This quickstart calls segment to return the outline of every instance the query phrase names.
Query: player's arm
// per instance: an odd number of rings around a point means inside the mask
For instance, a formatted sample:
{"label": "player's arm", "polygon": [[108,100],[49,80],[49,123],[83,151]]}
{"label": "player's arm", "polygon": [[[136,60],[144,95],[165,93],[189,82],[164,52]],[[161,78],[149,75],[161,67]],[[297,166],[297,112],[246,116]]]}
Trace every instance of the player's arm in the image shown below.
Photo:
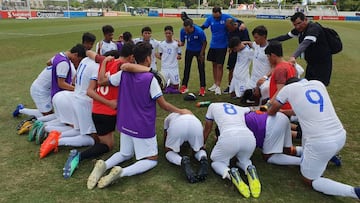
{"label": "player's arm", "polygon": [[296,30],[294,29],[292,30],[286,34],[278,36],[274,38],[269,39],[268,41],[285,41],[298,36],[299,34],[300,33]]}
{"label": "player's arm", "polygon": [[66,82],[66,78],[64,78],[58,77],[57,80],[58,86],[62,89],[72,91],[74,91],[74,86]]}
{"label": "player's arm", "polygon": [[97,86],[97,81],[95,80],[91,80],[89,84],[89,86],[87,90],[87,95],[94,100],[102,103],[112,108],[112,109],[116,109],[117,107],[117,100],[108,100],[98,94],[97,94],[96,90]]}
{"label": "player's arm", "polygon": [[142,65],[130,63],[125,63],[121,65],[120,69],[127,72],[152,72],[153,70],[149,67]]}
{"label": "player's arm", "polygon": [[164,110],[169,112],[173,112],[181,114],[192,114],[192,112],[190,110],[186,109],[180,109],[176,107],[168,102],[167,102],[163,96],[161,96],[156,100],[159,106]]}
{"label": "player's arm", "polygon": [[106,66],[107,62],[114,60],[114,57],[110,56],[109,56],[105,58],[101,64],[98,76],[98,84],[102,86],[109,85],[110,85],[109,81],[109,77],[106,74]]}
{"label": "player's arm", "polygon": [[204,145],[205,147],[208,138],[212,130],[213,122],[214,121],[210,120],[206,119],[204,128],[203,133],[204,141]]}
{"label": "player's arm", "polygon": [[268,108],[268,112],[267,110],[268,115],[275,115],[277,111],[278,112],[279,111],[283,104],[278,101],[274,99],[275,100],[270,100],[269,103]]}
{"label": "player's arm", "polygon": [[207,42],[205,37],[205,40],[203,40],[202,46],[199,57],[201,62],[204,63],[205,59],[205,51],[207,46]]}

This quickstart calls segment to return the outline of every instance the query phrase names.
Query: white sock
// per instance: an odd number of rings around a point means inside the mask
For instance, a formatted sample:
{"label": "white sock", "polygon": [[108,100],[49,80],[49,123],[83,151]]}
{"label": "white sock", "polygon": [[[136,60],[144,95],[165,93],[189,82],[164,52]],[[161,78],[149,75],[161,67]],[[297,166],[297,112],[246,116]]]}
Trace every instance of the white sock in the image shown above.
{"label": "white sock", "polygon": [[171,163],[175,164],[176,165],[181,166],[181,162],[182,158],[179,154],[173,151],[168,151],[165,155],[167,160]]}
{"label": "white sock", "polygon": [[69,131],[69,130],[73,129],[72,127],[64,125],[62,126],[56,126],[48,125],[46,126],[45,127],[45,131],[47,132],[51,132],[49,131],[55,130],[61,132]]}
{"label": "white sock", "polygon": [[273,154],[267,161],[268,163],[280,165],[300,165],[301,159],[300,157],[292,156],[284,154]]}
{"label": "white sock", "polygon": [[212,162],[211,165],[215,172],[219,175],[224,179],[226,179],[224,178],[230,179],[230,174],[229,176],[228,172],[230,169],[225,163],[221,162]]}
{"label": "white sock", "polygon": [[132,158],[132,156],[125,156],[120,153],[121,152],[117,152],[113,154],[110,158],[105,161],[106,167],[106,169],[109,169],[118,164],[122,162]]}
{"label": "white sock", "polygon": [[71,128],[71,129],[66,131],[62,131],[61,136],[62,137],[71,137],[78,136],[80,135],[80,131],[79,129],[75,129]]}
{"label": "white sock", "polygon": [[38,118],[43,116],[41,112],[37,109],[22,108],[24,109],[20,109],[19,111],[22,115],[23,114],[30,116],[36,116],[34,117]]}
{"label": "white sock", "polygon": [[123,170],[121,174],[121,177],[127,176],[131,176],[143,173],[153,168],[157,165],[157,161],[155,160],[143,159],[145,160],[140,160],[131,165],[127,167],[123,168]]}
{"label": "white sock", "polygon": [[71,146],[75,147],[90,146],[94,145],[95,143],[94,139],[90,136],[86,135],[77,135],[79,136],[69,137],[60,137],[59,142],[59,146]]}
{"label": "white sock", "polygon": [[206,157],[207,159],[207,155],[205,150],[202,149],[200,150],[199,151],[195,153],[194,157],[199,161],[200,161],[202,157]]}
{"label": "white sock", "polygon": [[328,195],[332,195],[348,197],[352,197],[358,199],[353,186],[352,188],[352,186],[337,182],[327,178],[324,178],[320,177],[320,178],[313,180],[312,185],[313,189],[319,192],[321,192]]}
{"label": "white sock", "polygon": [[295,147],[296,149],[296,156],[301,157],[303,153],[303,147],[301,146],[297,146]]}
{"label": "white sock", "polygon": [[57,118],[55,114],[48,114],[50,115],[40,116],[42,117],[37,117],[37,120],[44,122],[48,122],[56,119]]}

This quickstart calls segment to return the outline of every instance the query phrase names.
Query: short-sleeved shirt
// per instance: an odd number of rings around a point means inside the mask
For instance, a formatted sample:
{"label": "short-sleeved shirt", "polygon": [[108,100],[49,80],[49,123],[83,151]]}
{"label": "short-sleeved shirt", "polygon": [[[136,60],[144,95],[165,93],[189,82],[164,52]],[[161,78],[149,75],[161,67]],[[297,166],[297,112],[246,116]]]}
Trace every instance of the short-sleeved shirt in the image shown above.
{"label": "short-sleeved shirt", "polygon": [[310,21],[305,31],[301,33],[300,33],[294,29],[287,34],[292,37],[297,36],[299,39],[299,43],[300,43],[306,39],[312,41],[312,42],[309,47],[305,50],[305,60],[309,63],[320,63],[324,60],[331,58],[331,52],[324,32],[322,28],[319,23],[314,23]]}
{"label": "short-sleeved shirt", "polygon": [[116,43],[112,41],[108,42],[106,42],[103,40],[99,42],[96,45],[96,52],[101,55],[103,55],[107,52],[114,50],[118,50],[117,44]]}
{"label": "short-sleeved shirt", "polygon": [[170,69],[178,69],[178,62],[177,58],[178,54],[181,54],[181,49],[178,45],[178,44],[174,39],[172,42],[168,42],[165,40],[160,43],[159,49],[159,53],[162,54],[161,57],[161,68]]}
{"label": "short-sleeved shirt", "polygon": [[[108,100],[117,100],[118,98],[118,88],[119,87],[110,85],[106,86],[101,86],[99,84],[96,90],[96,93],[101,96]],[[111,115],[109,116],[115,115],[117,114],[117,110],[113,109],[110,107],[98,101],[94,100],[93,101],[93,107],[92,112],[96,114]],[[124,61],[119,59],[116,60],[107,62],[106,68],[105,70],[107,75],[110,76],[118,72],[119,70],[119,66],[124,63]],[[99,63],[101,64],[101,59]]]}
{"label": "short-sleeved shirt", "polygon": [[182,42],[186,42],[186,50],[197,52],[200,52],[202,48],[203,44],[206,40],[206,36],[203,30],[198,26],[194,25],[194,31],[191,33],[186,33],[183,27],[180,32],[180,41]]}
{"label": "short-sleeved shirt", "polygon": [[97,80],[98,74],[99,64],[95,63],[95,61],[87,57],[80,62],[80,63],[77,70],[76,76],[74,94],[75,92],[75,97],[90,100],[92,99],[87,95],[87,90],[89,86],[91,80]]}
{"label": "short-sleeved shirt", "polygon": [[245,121],[245,113],[249,113],[250,109],[246,107],[241,107],[233,104],[227,103],[212,103],[208,108],[208,110],[206,114],[206,119],[209,120],[215,121],[219,129],[221,135],[222,134],[229,130],[243,130],[250,131],[247,127]]}
{"label": "short-sleeved shirt", "polygon": [[284,86],[279,92],[276,98],[277,101],[283,104],[289,102],[298,119],[302,129],[303,135],[303,139],[313,139],[317,138],[330,140],[332,136],[342,135],[344,131],[343,125],[337,116],[325,86],[320,81],[314,80],[309,81],[303,78],[301,81]]}
{"label": "short-sleeved shirt", "polygon": [[202,26],[206,28],[210,27],[212,35],[211,43],[210,44],[210,48],[218,49],[227,48],[228,46],[228,33],[226,27],[226,21],[229,17],[230,18],[234,19],[235,22],[237,20],[230,15],[226,14],[221,14],[220,18],[216,19],[212,16],[208,17]]}
{"label": "short-sleeved shirt", "polygon": [[[278,90],[277,88],[277,84],[285,84],[287,80],[291,78],[296,77],[296,70],[292,64],[288,62],[283,61],[276,65],[276,66],[271,75],[270,82],[270,88],[269,86],[270,92],[270,98],[272,98]],[[282,106],[282,109],[291,109],[291,108],[290,104],[287,103]]]}
{"label": "short-sleeved shirt", "polygon": [[[150,67],[153,69],[157,70],[156,59],[156,51],[158,50],[160,43],[159,41],[152,38],[148,41],[152,46],[151,63]],[[133,40],[135,45],[137,43],[139,42],[143,42],[145,40],[142,38],[136,38]]]}
{"label": "short-sleeved shirt", "polygon": [[248,86],[249,90],[251,88],[255,88],[256,86],[257,81],[265,75],[267,75],[269,72],[271,68],[268,58],[265,53],[265,51],[264,51],[267,46],[268,45],[264,46],[257,45],[254,41],[252,45],[252,46],[254,49],[253,65],[252,66],[251,77]]}

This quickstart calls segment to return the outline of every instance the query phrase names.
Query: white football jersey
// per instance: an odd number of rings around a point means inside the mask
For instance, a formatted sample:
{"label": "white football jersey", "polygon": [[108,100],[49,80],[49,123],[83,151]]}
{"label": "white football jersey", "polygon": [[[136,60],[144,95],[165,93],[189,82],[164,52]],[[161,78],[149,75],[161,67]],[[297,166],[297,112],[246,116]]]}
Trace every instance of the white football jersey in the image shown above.
{"label": "white football jersey", "polygon": [[188,114],[170,113],[164,120],[164,130],[168,129],[170,127],[171,123],[177,123],[188,122],[190,120],[196,120],[200,122],[198,118],[194,115]]}
{"label": "white football jersey", "polygon": [[221,134],[227,131],[228,130],[249,130],[246,125],[245,121],[245,117],[244,114],[249,112],[250,110],[249,108],[245,107],[241,107],[233,104],[227,103],[212,103],[208,108],[208,110],[206,114],[206,119],[209,120],[214,120],[219,128]]}
{"label": "white football jersey", "polygon": [[118,50],[117,46],[115,42],[111,41],[109,43],[102,40],[103,41],[98,42],[96,45],[96,53],[100,53],[100,55],[104,55],[106,52],[114,50]]}
{"label": "white football jersey", "polygon": [[244,49],[240,50],[237,54],[237,58],[236,63],[234,69],[233,76],[234,78],[242,80],[243,82],[247,82],[248,81],[250,76],[249,73],[249,67],[254,54],[253,50],[246,46]]}
{"label": "white football jersey", "polygon": [[161,57],[161,69],[178,69],[178,62],[177,58],[178,54],[181,54],[181,49],[178,45],[178,43],[174,40],[171,42],[170,43],[165,41],[162,41],[159,46],[159,53],[162,54]]}
{"label": "white football jersey", "polygon": [[99,64],[98,64],[93,60],[87,57],[80,62],[80,63],[77,70],[75,84],[75,97],[86,99],[90,99],[90,98],[87,94],[87,90],[91,80],[97,80],[98,74]]}
{"label": "white football jersey", "polygon": [[279,102],[284,104],[288,101],[291,105],[294,112],[299,120],[303,134],[303,139],[314,138],[324,136],[328,138],[334,136],[339,135],[343,133],[344,129],[338,117],[337,116],[329,96],[325,86],[319,81],[313,80],[309,81],[303,78],[300,82],[293,83],[285,86],[280,90],[276,98]]}
{"label": "white football jersey", "polygon": [[252,47],[254,48],[254,52],[252,69],[251,76],[248,86],[248,88],[252,88],[256,87],[256,84],[259,79],[265,75],[267,75],[271,68],[268,58],[265,53],[265,49],[267,46],[262,47],[254,42],[253,41]]}
{"label": "white football jersey", "polygon": [[[149,42],[152,46],[151,64],[150,67],[153,69],[157,70],[156,62],[156,58],[155,53],[156,55],[156,50],[159,48],[160,42],[156,40],[151,38]],[[143,38],[136,38],[133,40],[134,44],[144,41]]]}
{"label": "white football jersey", "polygon": [[34,81],[32,85],[35,85],[42,90],[46,91],[51,89],[52,75],[52,66],[46,66]]}

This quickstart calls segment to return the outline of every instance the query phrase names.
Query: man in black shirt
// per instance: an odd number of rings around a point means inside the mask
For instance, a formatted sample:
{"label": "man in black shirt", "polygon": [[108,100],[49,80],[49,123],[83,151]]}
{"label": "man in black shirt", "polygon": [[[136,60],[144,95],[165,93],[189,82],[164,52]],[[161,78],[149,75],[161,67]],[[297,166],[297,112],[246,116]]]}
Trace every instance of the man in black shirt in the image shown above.
{"label": "man in black shirt", "polygon": [[288,34],[277,37],[269,40],[285,41],[294,37],[298,37],[299,41],[299,45],[293,54],[289,61],[295,63],[295,59],[301,55],[304,52],[307,65],[305,76],[306,79],[311,80],[318,80],[322,82],[325,86],[329,86],[332,69],[332,56],[331,51],[324,32],[320,24],[309,21],[303,13],[297,11],[291,18],[292,23],[294,27]]}

